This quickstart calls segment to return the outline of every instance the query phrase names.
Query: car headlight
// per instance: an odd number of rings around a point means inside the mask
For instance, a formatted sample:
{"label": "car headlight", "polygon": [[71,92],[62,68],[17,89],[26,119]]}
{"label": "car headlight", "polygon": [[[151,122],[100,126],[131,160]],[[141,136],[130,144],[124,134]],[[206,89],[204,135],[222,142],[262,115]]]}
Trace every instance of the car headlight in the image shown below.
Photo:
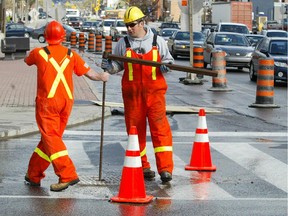
{"label": "car headlight", "polygon": [[288,67],[287,63],[283,62],[276,62],[275,60],[274,64],[275,66],[280,67],[286,67],[287,68]]}
{"label": "car headlight", "polygon": [[185,49],[187,46],[182,44],[175,44],[176,47],[179,48]]}
{"label": "car headlight", "polygon": [[252,56],[252,52],[248,53],[247,53],[245,57],[247,57],[251,58]]}

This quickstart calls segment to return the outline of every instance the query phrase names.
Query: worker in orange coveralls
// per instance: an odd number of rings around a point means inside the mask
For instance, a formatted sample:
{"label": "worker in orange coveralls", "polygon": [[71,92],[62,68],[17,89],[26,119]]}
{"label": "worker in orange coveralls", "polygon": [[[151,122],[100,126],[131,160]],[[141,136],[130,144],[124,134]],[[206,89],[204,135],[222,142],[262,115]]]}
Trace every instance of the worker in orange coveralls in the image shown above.
{"label": "worker in orange coveralls", "polygon": [[[166,109],[165,94],[167,89],[167,85],[163,74],[169,71],[168,67],[164,65],[160,67],[155,67],[131,63],[124,63],[116,61],[112,61],[107,59],[102,59],[102,63],[101,67],[111,74],[116,73],[124,69],[124,73],[122,79],[122,94],[124,105],[125,119],[127,134],[132,126],[136,126],[138,131],[138,135],[140,147],[140,152],[144,177],[146,179],[153,179],[156,173],[150,169],[151,167],[146,154],[146,138],[147,118],[149,124],[156,160],[157,169],[162,182],[168,182],[172,180],[173,163],[172,140],[172,135],[169,123],[166,114]],[[126,24],[128,35],[118,41],[113,53],[116,55],[172,64],[174,60],[170,54],[165,40],[153,33],[149,26],[145,25],[145,16],[138,7],[132,6],[127,9],[124,15],[124,23]]]}
{"label": "worker in orange coveralls", "polygon": [[46,26],[44,35],[46,40],[49,45],[43,48],[35,48],[24,60],[28,66],[37,65],[37,86],[36,109],[36,119],[41,135],[41,139],[31,157],[25,179],[27,184],[31,186],[40,186],[40,182],[45,176],[44,172],[52,162],[55,174],[59,177],[59,182],[50,186],[50,191],[61,191],[79,182],[79,179],[74,165],[68,154],[66,147],[62,140],[62,136],[67,124],[73,105],[73,71],[78,76],[84,75],[93,80],[106,82],[109,78],[109,74],[105,72],[103,73],[98,73],[91,69],[77,53],[61,45],[66,32],[59,22],[52,21]]}

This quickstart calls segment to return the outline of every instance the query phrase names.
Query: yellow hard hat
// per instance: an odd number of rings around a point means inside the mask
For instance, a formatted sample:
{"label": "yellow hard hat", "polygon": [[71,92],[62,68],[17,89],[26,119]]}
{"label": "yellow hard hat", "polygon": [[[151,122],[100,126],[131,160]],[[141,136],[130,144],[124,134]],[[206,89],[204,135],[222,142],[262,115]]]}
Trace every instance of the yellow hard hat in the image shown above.
{"label": "yellow hard hat", "polygon": [[130,23],[136,21],[145,17],[145,16],[141,10],[137,7],[135,6],[131,6],[133,7],[129,7],[126,11],[124,15],[124,23]]}

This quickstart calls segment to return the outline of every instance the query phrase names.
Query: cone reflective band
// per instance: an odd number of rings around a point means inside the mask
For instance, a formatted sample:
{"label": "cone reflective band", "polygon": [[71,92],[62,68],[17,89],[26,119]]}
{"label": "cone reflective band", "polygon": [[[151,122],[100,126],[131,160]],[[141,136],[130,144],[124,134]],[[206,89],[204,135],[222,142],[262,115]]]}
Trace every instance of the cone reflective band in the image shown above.
{"label": "cone reflective band", "polygon": [[[126,167],[133,168],[137,168],[141,167],[142,169],[142,164],[141,162],[139,145],[128,145],[126,152],[126,155],[124,161],[124,166]],[[139,143],[137,133],[135,134],[133,134],[134,130],[135,129],[131,128],[130,133],[130,135],[128,139],[128,143]]]}
{"label": "cone reflective band", "polygon": [[197,128],[195,134],[194,142],[190,161],[190,164],[185,166],[185,170],[207,171],[214,171],[216,170],[216,166],[212,165],[212,161],[210,153],[209,140],[208,135],[208,131],[207,127],[205,110],[204,109],[200,109],[199,111],[199,115]]}
{"label": "cone reflective band", "polygon": [[125,156],[124,163],[118,196],[111,197],[111,201],[117,202],[134,203],[146,203],[150,202],[154,196],[146,195],[144,179],[143,171],[140,154],[139,144],[137,130],[136,126],[132,126],[129,132],[128,143]]}

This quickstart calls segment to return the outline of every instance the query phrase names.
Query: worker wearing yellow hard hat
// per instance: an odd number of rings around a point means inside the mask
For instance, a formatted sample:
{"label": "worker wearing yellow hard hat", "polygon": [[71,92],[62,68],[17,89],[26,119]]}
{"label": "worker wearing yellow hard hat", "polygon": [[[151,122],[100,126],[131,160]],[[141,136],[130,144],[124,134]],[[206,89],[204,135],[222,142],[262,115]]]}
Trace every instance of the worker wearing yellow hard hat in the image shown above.
{"label": "worker wearing yellow hard hat", "polygon": [[135,6],[131,6],[133,7],[129,7],[126,11],[124,15],[124,22],[125,24],[140,20],[144,18],[145,16],[141,10],[137,7]]}

